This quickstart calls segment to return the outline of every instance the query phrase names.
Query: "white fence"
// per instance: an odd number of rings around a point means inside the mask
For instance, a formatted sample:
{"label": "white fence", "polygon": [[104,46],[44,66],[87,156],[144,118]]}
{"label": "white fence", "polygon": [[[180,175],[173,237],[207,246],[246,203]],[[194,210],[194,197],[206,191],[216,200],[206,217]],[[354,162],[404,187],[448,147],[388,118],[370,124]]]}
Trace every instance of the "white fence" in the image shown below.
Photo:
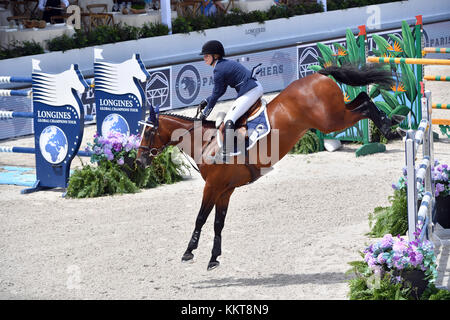
{"label": "white fence", "polygon": [[[408,216],[408,236],[410,240],[414,239],[417,225],[420,220],[423,224],[422,231],[420,235],[421,241],[425,237],[430,239],[433,225],[432,219],[435,208],[434,184],[432,178],[432,169],[434,165],[433,138],[431,115],[432,111],[431,92],[426,90],[421,102],[422,108],[422,119],[417,130],[408,130],[405,142],[405,159],[407,171],[407,194]],[[415,163],[420,145],[422,145],[423,156],[416,172]],[[418,202],[418,194],[424,180],[425,186],[424,193],[419,207]]]}

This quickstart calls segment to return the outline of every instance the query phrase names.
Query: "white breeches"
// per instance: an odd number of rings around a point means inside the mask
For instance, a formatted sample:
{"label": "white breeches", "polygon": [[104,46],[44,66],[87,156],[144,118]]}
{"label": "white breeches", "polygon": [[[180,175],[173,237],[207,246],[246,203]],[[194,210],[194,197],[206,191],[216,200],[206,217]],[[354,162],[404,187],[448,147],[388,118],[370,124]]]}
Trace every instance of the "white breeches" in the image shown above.
{"label": "white breeches", "polygon": [[225,117],[223,121],[225,124],[228,120],[232,120],[235,123],[263,94],[263,88],[261,84],[257,81],[258,86],[252,89],[245,94],[241,96],[234,101],[233,106],[228,112]]}

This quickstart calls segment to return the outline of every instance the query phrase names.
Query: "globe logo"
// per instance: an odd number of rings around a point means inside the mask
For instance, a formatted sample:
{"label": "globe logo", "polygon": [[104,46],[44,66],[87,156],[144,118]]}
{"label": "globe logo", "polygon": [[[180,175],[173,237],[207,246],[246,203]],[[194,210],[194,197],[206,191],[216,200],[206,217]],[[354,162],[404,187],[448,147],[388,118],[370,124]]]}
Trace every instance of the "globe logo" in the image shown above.
{"label": "globe logo", "polygon": [[118,114],[112,113],[105,117],[105,118],[102,123],[101,130],[102,136],[106,138],[109,134],[114,132],[129,136],[130,132],[129,126],[126,120],[122,116]]}
{"label": "globe logo", "polygon": [[68,141],[66,136],[62,130],[58,127],[54,126],[47,126],[41,133],[39,140],[39,145],[41,153],[46,161],[52,164],[56,164],[61,163],[65,159],[68,152]]}

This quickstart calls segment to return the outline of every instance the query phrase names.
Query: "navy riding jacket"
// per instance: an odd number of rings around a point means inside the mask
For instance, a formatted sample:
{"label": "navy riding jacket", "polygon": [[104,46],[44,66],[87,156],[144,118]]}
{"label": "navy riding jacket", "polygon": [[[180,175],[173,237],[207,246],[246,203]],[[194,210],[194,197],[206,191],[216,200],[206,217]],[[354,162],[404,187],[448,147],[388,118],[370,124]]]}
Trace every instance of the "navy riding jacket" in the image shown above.
{"label": "navy riding jacket", "polygon": [[219,59],[216,63],[213,73],[214,75],[214,88],[211,96],[206,99],[208,103],[203,112],[205,115],[209,115],[219,98],[226,92],[227,86],[229,86],[235,89],[237,93],[237,98],[241,96],[257,86],[256,80],[251,77],[251,71],[244,67],[243,65],[236,61],[224,59]]}

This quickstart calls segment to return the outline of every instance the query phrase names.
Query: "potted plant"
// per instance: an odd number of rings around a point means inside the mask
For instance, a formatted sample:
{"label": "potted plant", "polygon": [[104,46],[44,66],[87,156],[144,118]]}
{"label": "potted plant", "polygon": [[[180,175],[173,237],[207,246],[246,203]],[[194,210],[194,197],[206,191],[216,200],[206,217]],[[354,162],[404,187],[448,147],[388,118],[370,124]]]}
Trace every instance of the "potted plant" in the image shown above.
{"label": "potted plant", "polygon": [[394,237],[390,234],[386,234],[382,239],[367,247],[362,253],[363,261],[352,262],[351,265],[355,267],[353,271],[358,275],[358,279],[352,279],[350,284],[351,288],[350,296],[357,299],[360,298],[376,299],[380,298],[387,299],[420,299],[422,295],[427,289],[434,288],[433,284],[437,277],[437,269],[436,260],[433,243],[427,240],[419,241],[418,237],[421,231],[421,224],[419,224],[413,241],[408,241],[399,236]]}
{"label": "potted plant", "polygon": [[[371,229],[368,235],[375,237],[381,237],[385,234],[389,233],[395,235],[404,235],[408,229],[407,204],[407,171],[405,166],[402,170],[403,174],[396,183],[391,185],[394,190],[394,194],[388,198],[392,205],[388,207],[375,207],[374,212],[369,215],[369,221]],[[448,164],[441,164],[436,159],[432,171],[432,180],[435,187],[434,191],[436,199],[436,212],[432,222],[437,222],[444,228],[450,228],[450,184],[449,180],[450,172]],[[418,193],[418,199],[417,206],[419,207],[425,192],[423,181]]]}
{"label": "potted plant", "polygon": [[99,133],[95,133],[93,143],[89,143],[85,151],[92,152],[91,161],[92,163],[110,161],[116,164],[130,177],[134,169],[137,152],[140,142],[140,137],[136,135],[128,135],[113,131],[109,133],[107,137],[100,136]]}
{"label": "potted plant", "polygon": [[450,172],[449,166],[446,164],[440,164],[436,160],[432,173],[432,178],[435,184],[436,209],[436,213],[434,218],[434,222],[438,222],[441,226],[447,229],[450,228],[450,184],[449,180]]}
{"label": "potted plant", "polygon": [[135,163],[138,148],[140,144],[140,137],[135,135],[129,136],[114,132],[105,137],[95,133],[93,143],[88,143],[86,151],[91,152],[91,163],[97,164],[94,166],[82,164],[82,168],[74,170],[69,179],[69,183],[67,191],[67,197],[75,198],[96,197],[106,195],[129,193],[133,193],[137,192],[142,188],[152,188],[162,184],[171,184],[182,180],[184,175],[189,167],[179,156],[177,147],[170,146],[166,149],[152,161],[152,165],[146,168],[142,168]]}
{"label": "potted plant", "polygon": [[[433,221],[438,223],[445,228],[450,228],[450,181],[449,183],[450,170],[448,164],[442,164],[437,160],[435,160],[431,174],[434,187],[434,193],[436,200],[436,212]],[[392,187],[397,190],[406,190],[406,168],[403,168],[403,175],[395,185]],[[423,197],[425,193],[424,182],[422,182],[422,185],[418,191],[418,206],[420,205],[420,201]]]}

